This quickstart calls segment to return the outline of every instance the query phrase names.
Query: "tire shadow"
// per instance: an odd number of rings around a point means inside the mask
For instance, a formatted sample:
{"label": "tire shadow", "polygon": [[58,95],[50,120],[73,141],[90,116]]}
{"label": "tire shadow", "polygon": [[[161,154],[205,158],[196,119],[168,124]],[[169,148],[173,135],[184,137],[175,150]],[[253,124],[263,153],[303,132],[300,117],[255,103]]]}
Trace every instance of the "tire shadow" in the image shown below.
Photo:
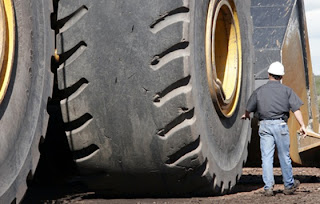
{"label": "tire shadow", "polygon": [[44,140],[39,146],[40,156],[39,162],[31,182],[27,182],[28,188],[22,203],[45,203],[51,200],[55,200],[63,197],[81,192],[86,192],[87,189],[80,183],[76,181],[77,175],[77,170],[67,139],[64,129],[64,123],[63,123],[60,105],[60,94],[57,88],[56,78],[53,93],[53,98],[48,100],[47,111],[50,116],[46,136]]}

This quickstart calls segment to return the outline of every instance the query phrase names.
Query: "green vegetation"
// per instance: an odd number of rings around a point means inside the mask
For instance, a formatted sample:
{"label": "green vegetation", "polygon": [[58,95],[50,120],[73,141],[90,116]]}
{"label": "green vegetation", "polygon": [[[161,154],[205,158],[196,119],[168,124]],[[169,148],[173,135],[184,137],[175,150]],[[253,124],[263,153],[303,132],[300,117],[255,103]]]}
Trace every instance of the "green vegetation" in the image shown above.
{"label": "green vegetation", "polygon": [[315,81],[317,93],[317,96],[320,96],[320,76],[313,76],[315,77]]}

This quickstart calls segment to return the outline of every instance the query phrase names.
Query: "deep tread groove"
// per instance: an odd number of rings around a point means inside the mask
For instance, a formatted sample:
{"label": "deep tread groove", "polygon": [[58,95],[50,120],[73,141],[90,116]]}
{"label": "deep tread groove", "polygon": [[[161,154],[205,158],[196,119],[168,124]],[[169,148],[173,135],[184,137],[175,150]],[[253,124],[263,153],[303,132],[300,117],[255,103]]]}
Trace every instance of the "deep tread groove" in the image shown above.
{"label": "deep tread groove", "polygon": [[27,187],[30,187],[33,177],[32,171],[30,170],[27,176],[26,181]]}
{"label": "deep tread groove", "polygon": [[53,2],[53,11],[50,16],[51,25],[51,29],[55,31],[55,33],[56,35],[58,31],[57,27],[58,29],[57,24],[57,18],[58,2],[60,0],[55,0],[51,1]]}
{"label": "deep tread groove", "polygon": [[[168,164],[172,164],[179,160],[181,157],[193,151],[199,147],[200,143],[200,135],[195,141],[185,146],[179,150],[175,153],[167,157],[170,158],[164,163]],[[205,164],[203,171],[205,170]]]}
{"label": "deep tread groove", "polygon": [[169,93],[176,89],[180,87],[187,86],[189,84],[191,77],[190,75],[186,77],[182,79],[181,79],[174,83],[169,86],[161,92],[157,93],[153,100],[155,103],[160,102],[160,99]]}
{"label": "deep tread groove", "polygon": [[82,116],[75,120],[64,124],[64,127],[65,131],[71,131],[80,127],[85,124],[85,123],[93,118],[93,116],[91,114],[87,113],[83,115]]}
{"label": "deep tread groove", "polygon": [[183,177],[180,178],[180,180],[189,179],[187,178],[194,179],[192,178],[197,179],[201,177],[202,177],[207,167],[208,163],[208,159],[206,158],[204,162],[200,165],[188,172],[188,174]]}
{"label": "deep tread groove", "polygon": [[17,203],[16,199],[17,200],[15,197],[11,203],[12,204],[16,204]]}
{"label": "deep tread groove", "polygon": [[57,21],[55,25],[55,28],[59,30],[59,32],[63,32],[73,25],[74,24],[79,20],[87,13],[88,9],[85,5],[83,5],[74,12],[68,16],[64,18]]}
{"label": "deep tread groove", "polygon": [[188,13],[190,9],[186,7],[182,7],[178,8],[169,12],[161,17],[162,18],[157,19],[155,22],[150,25],[150,27],[151,29],[155,27],[156,25],[162,21],[163,21],[169,16],[170,16],[181,13]]}
{"label": "deep tread groove", "polygon": [[201,177],[203,177],[204,172],[206,171],[208,163],[208,159],[206,158],[204,162],[199,166],[198,166],[195,170],[194,176]]}
{"label": "deep tread groove", "polygon": [[87,79],[83,78],[80,79],[80,80],[71,86],[67,88],[60,90],[58,90],[58,94],[59,94],[61,100],[64,99],[68,98],[70,96],[74,93],[84,84],[88,84],[90,82]]}
{"label": "deep tread groove", "polygon": [[96,151],[100,149],[97,145],[93,144],[91,144],[91,145],[87,147],[80,150],[77,150],[72,152],[73,158],[75,160],[76,160],[86,157],[90,155]]}
{"label": "deep tread groove", "polygon": [[168,49],[161,53],[157,55],[155,55],[151,62],[151,66],[152,64],[153,66],[158,64],[159,63],[161,58],[162,58],[168,54],[178,50],[186,49],[189,46],[189,42],[187,41],[182,41],[184,42],[180,42],[174,45]]}
{"label": "deep tread groove", "polygon": [[[38,148],[38,149],[41,155],[42,150],[42,146],[43,146],[45,140],[43,136],[41,136],[39,141]],[[49,103],[50,102],[46,103],[49,104]]]}
{"label": "deep tread groove", "polygon": [[171,122],[164,127],[164,128],[159,130],[157,134],[162,137],[164,137],[166,133],[167,133],[176,126],[180,124],[184,121],[190,119],[194,116],[194,108],[186,112],[181,114]]}
{"label": "deep tread groove", "polygon": [[212,179],[215,190],[216,192],[217,190],[217,183],[216,174],[214,173],[213,172]]}
{"label": "deep tread groove", "polygon": [[57,62],[57,66],[55,67],[57,67],[66,62],[67,60],[68,59],[79,49],[83,46],[87,47],[87,44],[83,41],[80,42],[75,46],[69,50],[65,52],[60,54],[59,57],[59,62]]}

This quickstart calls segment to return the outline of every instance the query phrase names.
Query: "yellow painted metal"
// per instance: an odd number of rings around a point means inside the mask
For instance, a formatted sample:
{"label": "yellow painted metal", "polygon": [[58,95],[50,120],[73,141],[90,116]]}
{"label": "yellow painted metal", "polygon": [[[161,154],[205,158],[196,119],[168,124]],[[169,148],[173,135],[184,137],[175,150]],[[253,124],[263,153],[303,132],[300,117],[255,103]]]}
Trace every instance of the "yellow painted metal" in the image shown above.
{"label": "yellow painted metal", "polygon": [[[284,64],[286,73],[283,78],[283,84],[291,87],[303,102],[304,104],[300,109],[303,115],[304,123],[312,128],[312,129],[317,131],[319,128],[319,121],[317,118],[318,112],[316,106],[317,102],[314,93],[315,87],[314,87],[310,52],[307,32],[306,27],[300,28],[298,24],[291,23],[289,24],[282,48],[282,63]],[[298,164],[309,165],[310,160],[305,158],[311,158],[312,155],[307,156],[309,150],[319,147],[320,143],[318,138],[312,137],[307,137],[304,139],[298,138],[296,132],[300,127],[292,113],[288,122],[290,137],[290,155],[294,163]],[[306,34],[302,37],[299,29],[304,29]],[[304,48],[301,42],[301,38],[305,41],[305,46]],[[303,51],[305,49],[306,53],[305,58]],[[302,151],[304,155],[301,157]],[[304,61],[306,57],[307,61]]]}
{"label": "yellow painted metal", "polygon": [[[285,74],[283,78],[283,84],[284,84],[292,88],[299,97],[303,101],[304,105],[300,109],[303,115],[305,125],[308,124],[308,108],[307,91],[303,57],[303,48],[301,42],[300,33],[299,29],[292,30],[290,34],[289,32],[285,37],[284,44],[282,50],[282,62],[285,68]],[[290,155],[293,162],[298,164],[302,164],[298,149],[299,147],[299,143],[296,136],[296,131],[300,128],[299,124],[293,115],[291,113],[288,123],[290,135]],[[292,50],[296,50],[293,53]]]}
{"label": "yellow painted metal", "polygon": [[208,83],[212,100],[216,109],[220,116],[227,117],[231,117],[233,114],[237,106],[239,98],[241,86],[242,68],[242,59],[241,40],[239,20],[235,7],[234,2],[230,0],[224,0],[220,1],[210,0],[206,25],[205,47],[206,51],[206,66]]}
{"label": "yellow painted metal", "polygon": [[1,32],[0,34],[2,38],[1,40],[2,42],[0,50],[1,50],[1,58],[0,64],[1,62],[0,75],[0,103],[1,103],[5,96],[7,89],[9,85],[12,68],[14,57],[15,35],[15,22],[13,5],[11,0],[3,0],[2,2],[1,0],[0,20]]}
{"label": "yellow painted metal", "polygon": [[[0,20],[0,62],[3,62],[5,51],[6,34],[6,28],[5,21]],[[1,0],[0,2],[0,19],[4,19],[5,18],[3,2]],[[2,66],[0,66],[0,72],[1,74],[1,70]]]}
{"label": "yellow painted metal", "polygon": [[310,150],[316,148],[320,146],[320,141],[318,142],[309,144],[309,145],[302,147],[298,149],[299,151],[299,153],[306,152],[304,151]]}
{"label": "yellow painted metal", "polygon": [[[307,130],[307,136],[304,138],[303,139],[300,135],[298,131],[297,136],[297,137],[299,141],[299,149],[298,147],[299,153],[304,152],[311,149],[316,148],[320,146],[320,134],[316,133],[315,132],[311,130]],[[310,139],[312,139],[312,142],[310,142]]]}
{"label": "yellow painted metal", "polygon": [[[297,137],[299,142],[299,146],[298,149],[299,153],[304,152],[311,149],[316,148],[320,146],[320,134],[316,133],[312,130],[307,130],[307,135],[304,139],[301,135],[299,131],[297,131]],[[316,139],[318,140],[314,140],[311,144],[309,141],[305,141],[309,139],[309,138]]]}
{"label": "yellow painted metal", "polygon": [[318,134],[312,131],[307,131],[307,136],[316,138],[320,139],[320,134]]}

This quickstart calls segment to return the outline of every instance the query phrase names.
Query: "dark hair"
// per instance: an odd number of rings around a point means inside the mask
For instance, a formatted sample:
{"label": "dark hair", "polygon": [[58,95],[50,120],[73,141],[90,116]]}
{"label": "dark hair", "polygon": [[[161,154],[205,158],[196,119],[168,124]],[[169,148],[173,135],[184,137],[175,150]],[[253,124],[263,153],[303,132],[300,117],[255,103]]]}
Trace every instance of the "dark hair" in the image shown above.
{"label": "dark hair", "polygon": [[273,78],[277,80],[281,80],[282,78],[282,76],[278,75],[271,74],[269,73]]}

